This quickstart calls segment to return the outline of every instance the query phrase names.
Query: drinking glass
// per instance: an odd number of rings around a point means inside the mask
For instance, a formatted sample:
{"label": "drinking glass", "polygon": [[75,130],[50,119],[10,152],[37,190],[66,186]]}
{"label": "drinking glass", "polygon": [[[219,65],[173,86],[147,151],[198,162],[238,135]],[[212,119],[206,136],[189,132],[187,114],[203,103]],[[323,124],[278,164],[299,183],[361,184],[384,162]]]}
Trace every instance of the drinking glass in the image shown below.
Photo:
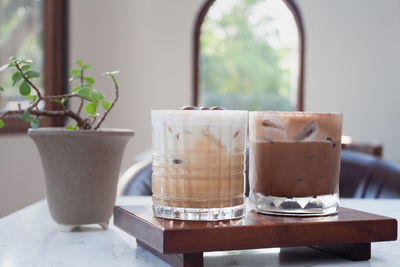
{"label": "drinking glass", "polygon": [[220,220],[237,218],[243,216],[245,208],[244,203],[244,183],[245,157],[248,111],[218,110],[153,110],[152,115],[153,164],[152,187],[153,210],[157,217],[186,220]]}
{"label": "drinking glass", "polygon": [[284,112],[265,111],[267,112],[249,112],[250,169],[249,176],[251,192],[250,201],[257,212],[272,214],[279,214],[299,216],[324,215],[337,213],[339,205],[339,195],[338,197],[342,125],[342,113]]}

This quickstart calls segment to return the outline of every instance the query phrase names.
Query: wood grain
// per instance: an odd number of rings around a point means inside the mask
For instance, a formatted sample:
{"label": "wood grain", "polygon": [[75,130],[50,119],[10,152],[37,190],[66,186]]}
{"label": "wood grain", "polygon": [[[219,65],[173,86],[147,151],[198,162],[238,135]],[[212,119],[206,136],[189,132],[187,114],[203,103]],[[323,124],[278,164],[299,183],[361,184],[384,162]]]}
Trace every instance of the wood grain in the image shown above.
{"label": "wood grain", "polygon": [[[371,242],[397,240],[397,223],[395,219],[341,207],[337,215],[321,217],[298,217],[276,216],[260,214],[251,211],[242,219],[212,222],[198,221],[182,221],[158,218],[154,217],[151,206],[115,206],[114,211],[114,224],[137,239],[139,244],[161,257],[169,260],[178,258],[180,263],[173,266],[177,266],[185,260],[191,263],[190,256],[197,262],[202,252],[282,247],[310,246],[343,257],[353,260],[366,260],[370,258]],[[165,254],[175,254],[167,257]],[[188,263],[184,266],[192,266]]]}
{"label": "wood grain", "polygon": [[396,240],[397,236],[397,221],[391,218],[349,209],[341,208],[338,215],[322,217],[291,217],[262,215],[251,211],[243,219],[214,222],[183,221],[155,218],[150,206],[143,211],[144,207],[136,206],[128,206],[126,207],[114,207],[114,223],[121,229],[147,243],[162,253],[193,253],[197,252],[278,247],[304,246],[351,243],[363,243]]}

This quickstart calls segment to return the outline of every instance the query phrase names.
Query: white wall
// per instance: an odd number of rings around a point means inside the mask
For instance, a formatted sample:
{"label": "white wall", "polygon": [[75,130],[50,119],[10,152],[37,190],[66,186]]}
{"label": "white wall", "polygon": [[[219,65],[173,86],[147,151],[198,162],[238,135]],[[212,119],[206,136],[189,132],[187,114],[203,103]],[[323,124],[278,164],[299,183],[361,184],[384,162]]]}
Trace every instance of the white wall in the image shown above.
{"label": "white wall", "polygon": [[396,0],[377,1],[373,0],[332,0],[328,1],[312,0],[297,0],[303,18],[306,37],[305,102],[306,109],[312,111],[340,111],[344,113],[344,134],[350,135],[359,140],[369,142],[373,141],[383,143],[384,147],[384,157],[389,160],[400,163],[400,143],[398,139],[400,135],[400,69],[399,65],[400,55],[400,1]]}
{"label": "white wall", "polygon": [[[83,1],[71,0],[71,6],[70,51],[71,65],[74,59],[83,59],[94,66],[92,73],[98,74],[110,70],[118,69],[120,73],[118,77],[121,97],[116,109],[112,111],[104,126],[130,128],[136,130],[136,135],[128,145],[122,166],[123,170],[133,163],[135,156],[151,147],[151,136],[150,113],[151,109],[173,109],[189,104],[191,100],[191,94],[192,70],[191,66],[192,54],[192,29],[194,28],[195,18],[203,0],[172,0],[168,1],[158,0],[120,0],[116,1],[104,0],[87,0]],[[100,89],[108,90],[110,97],[113,91],[111,82],[103,77],[96,75],[96,82]],[[88,20],[88,10],[92,10],[91,14]]]}
{"label": "white wall", "polygon": [[[103,126],[129,128],[136,130],[136,135],[128,145],[121,169],[126,169],[134,160],[137,155],[151,146],[150,109],[178,108],[191,102],[192,58],[192,39],[195,17],[205,0],[83,0],[70,0],[70,61],[81,59],[94,66],[92,72],[99,89],[112,96],[113,91],[111,82],[98,74],[110,70],[120,69],[119,80],[122,99]],[[397,123],[400,105],[400,70],[398,66],[400,41],[400,2],[393,0],[380,1],[372,0],[297,0],[304,22],[306,34],[305,108],[312,111],[327,111],[332,110],[345,112],[344,132],[360,140],[384,142],[386,159],[400,162],[400,146],[396,139],[399,135],[400,127]],[[0,136],[0,217],[44,197],[43,173],[37,151],[32,141],[24,135]]]}
{"label": "white wall", "polygon": [[[120,99],[118,104],[104,124],[104,127],[130,128],[136,131],[135,137],[128,143],[121,169],[126,169],[133,163],[136,156],[151,147],[150,109],[176,108],[189,104],[191,100],[191,89],[192,31],[197,13],[204,0],[119,0],[115,1],[105,0],[70,0],[70,58],[71,66],[75,59],[81,59],[94,67],[90,73],[96,80],[97,88],[112,97],[114,92],[111,81],[100,74],[106,71],[119,70]],[[0,136],[0,217],[43,198],[45,193],[43,173],[38,153],[32,141],[25,135],[17,136]]]}
{"label": "white wall", "polygon": [[0,218],[5,215],[15,210],[30,204],[43,198],[45,193],[45,189],[42,166],[39,155],[32,140],[24,134],[20,134],[16,135],[1,135],[0,140]]}

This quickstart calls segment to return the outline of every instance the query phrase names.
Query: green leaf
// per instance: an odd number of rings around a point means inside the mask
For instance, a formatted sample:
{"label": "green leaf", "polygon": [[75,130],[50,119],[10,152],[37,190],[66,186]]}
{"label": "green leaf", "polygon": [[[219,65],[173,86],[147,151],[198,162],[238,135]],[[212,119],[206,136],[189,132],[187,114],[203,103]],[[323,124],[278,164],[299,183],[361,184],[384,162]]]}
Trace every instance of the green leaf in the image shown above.
{"label": "green leaf", "polygon": [[40,124],[40,123],[38,119],[33,119],[31,122],[31,127],[34,129],[38,128]]}
{"label": "green leaf", "polygon": [[79,69],[72,69],[71,71],[71,75],[75,77],[75,78],[80,77],[81,73],[81,70]]}
{"label": "green leaf", "polygon": [[91,69],[91,66],[89,65],[85,65],[87,64],[83,65],[82,69],[84,70],[87,69]]}
{"label": "green leaf", "polygon": [[78,125],[73,126],[71,125],[70,125],[66,127],[66,130],[76,130],[78,127]]}
{"label": "green leaf", "polygon": [[13,56],[9,58],[9,62],[13,62],[17,61],[18,58],[15,56]]}
{"label": "green leaf", "polygon": [[28,99],[35,99],[36,101],[37,96],[35,95],[26,95],[25,98]]}
{"label": "green leaf", "polygon": [[30,70],[32,71],[28,71],[24,74],[26,78],[30,79],[32,78],[36,78],[40,77],[40,73]]}
{"label": "green leaf", "polygon": [[4,88],[0,86],[0,91],[4,91]]}
{"label": "green leaf", "polygon": [[34,62],[32,60],[28,59],[23,59],[19,61],[20,66],[22,64],[31,64]]}
{"label": "green leaf", "polygon": [[91,103],[89,103],[84,106],[85,111],[90,115],[92,115],[96,114],[96,111],[98,104],[93,102]]}
{"label": "green leaf", "polygon": [[50,101],[57,103],[61,105],[63,105],[65,101],[63,102],[62,100],[58,99],[53,99]]}
{"label": "green leaf", "polygon": [[25,96],[26,99],[30,99],[32,101],[29,101],[29,104],[33,104],[34,102],[37,98],[37,96],[35,95],[29,95]]}
{"label": "green leaf", "polygon": [[17,82],[21,80],[22,76],[20,72],[19,71],[15,72],[12,76],[12,82],[13,80],[12,86],[14,86]]}
{"label": "green leaf", "polygon": [[4,127],[4,123],[2,119],[0,119],[0,128],[3,128]]}
{"label": "green leaf", "polygon": [[111,72],[106,72],[102,74],[104,75],[113,76],[119,73],[119,71],[113,71]]}
{"label": "green leaf", "polygon": [[81,89],[86,88],[91,89],[91,86],[87,84],[82,84],[84,85],[79,85],[73,88],[72,91],[73,92],[79,91]]}
{"label": "green leaf", "polygon": [[111,105],[111,103],[109,101],[103,100],[101,101],[100,102],[100,103],[105,110],[106,110],[110,109]]}
{"label": "green leaf", "polygon": [[90,88],[86,87],[83,88],[78,91],[78,95],[89,100],[91,100],[90,96],[91,92]]}
{"label": "green leaf", "polygon": [[96,114],[90,114],[87,116],[93,117],[91,118],[95,118],[101,115],[98,113],[94,113]]}
{"label": "green leaf", "polygon": [[20,94],[24,96],[29,95],[31,93],[31,89],[27,82],[25,81],[23,81],[20,85],[19,90]]}
{"label": "green leaf", "polygon": [[27,122],[31,122],[32,121],[32,117],[31,119],[29,112],[25,111],[22,116],[22,119]]}
{"label": "green leaf", "polygon": [[67,98],[62,98],[61,101],[62,105],[63,104],[66,102]]}
{"label": "green leaf", "polygon": [[0,71],[2,71],[8,68],[9,66],[9,64],[6,64],[0,67]]}
{"label": "green leaf", "polygon": [[30,67],[30,65],[25,65],[21,67],[21,70],[24,71],[28,70]]}
{"label": "green leaf", "polygon": [[91,101],[98,102],[104,99],[104,96],[101,92],[97,91],[93,90],[95,91],[92,91],[90,94],[90,99],[91,99],[93,100]]}
{"label": "green leaf", "polygon": [[84,64],[83,63],[81,60],[77,60],[76,62],[75,60],[75,64],[81,67],[83,67]]}
{"label": "green leaf", "polygon": [[84,79],[89,85],[93,85],[95,82],[95,80],[91,77],[84,77]]}
{"label": "green leaf", "polygon": [[81,86],[80,85],[75,87],[72,89],[72,92],[75,92],[81,89]]}

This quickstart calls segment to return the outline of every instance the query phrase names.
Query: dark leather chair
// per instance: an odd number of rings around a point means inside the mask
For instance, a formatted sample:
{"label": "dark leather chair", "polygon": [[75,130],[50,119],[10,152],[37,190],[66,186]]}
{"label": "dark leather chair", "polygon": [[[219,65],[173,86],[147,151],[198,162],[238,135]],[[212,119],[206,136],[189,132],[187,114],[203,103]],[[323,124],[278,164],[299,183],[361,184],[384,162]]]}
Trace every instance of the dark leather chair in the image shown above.
{"label": "dark leather chair", "polygon": [[151,161],[140,168],[136,170],[132,173],[128,173],[128,177],[125,173],[121,178],[122,182],[127,184],[122,185],[120,193],[122,195],[152,195],[151,185],[152,165]]}
{"label": "dark leather chair", "polygon": [[341,156],[340,189],[339,189],[341,197],[361,198],[400,198],[400,166],[367,154],[351,151],[342,151]]}
{"label": "dark leather chair", "polygon": [[[355,198],[400,198],[400,166],[367,154],[347,150],[343,150],[341,154],[340,189],[340,197]],[[119,193],[123,195],[151,195],[151,161],[135,169],[133,173],[128,172],[128,176],[123,177],[124,183]],[[246,196],[249,191],[248,174],[248,154],[247,152],[246,165]]]}

